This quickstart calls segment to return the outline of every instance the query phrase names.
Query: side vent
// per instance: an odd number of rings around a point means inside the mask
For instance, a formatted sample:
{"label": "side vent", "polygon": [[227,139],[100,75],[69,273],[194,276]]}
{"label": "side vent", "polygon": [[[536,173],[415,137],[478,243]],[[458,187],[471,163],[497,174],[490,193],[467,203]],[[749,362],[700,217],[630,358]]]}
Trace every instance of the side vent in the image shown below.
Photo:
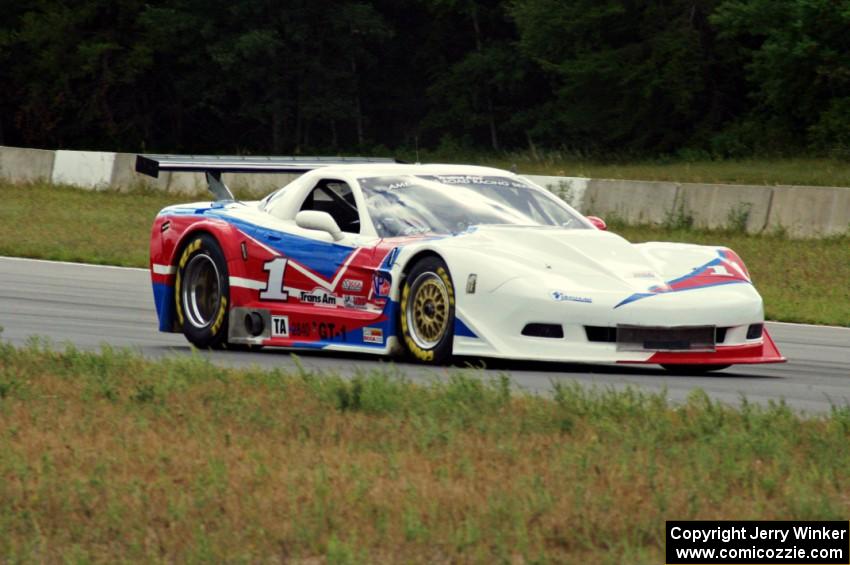
{"label": "side vent", "polygon": [[746,339],[753,340],[761,338],[763,333],[763,324],[751,324],[748,328]]}
{"label": "side vent", "polygon": [[588,341],[592,342],[615,343],[617,339],[617,327],[611,327],[585,326],[585,329]]}
{"label": "side vent", "polygon": [[557,339],[561,339],[564,337],[563,328],[560,324],[530,323],[523,328],[521,333],[525,336]]}

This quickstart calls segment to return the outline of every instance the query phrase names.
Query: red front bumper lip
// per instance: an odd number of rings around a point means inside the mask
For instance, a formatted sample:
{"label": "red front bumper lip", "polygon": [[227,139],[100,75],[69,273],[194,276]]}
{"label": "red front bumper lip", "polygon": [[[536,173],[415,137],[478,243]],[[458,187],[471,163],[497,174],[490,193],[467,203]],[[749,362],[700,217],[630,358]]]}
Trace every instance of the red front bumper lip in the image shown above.
{"label": "red front bumper lip", "polygon": [[715,352],[657,352],[645,361],[620,361],[617,363],[628,364],[710,365],[752,364],[783,363],[787,360],[779,351],[765,327],[763,331],[763,343],[752,345],[718,346]]}

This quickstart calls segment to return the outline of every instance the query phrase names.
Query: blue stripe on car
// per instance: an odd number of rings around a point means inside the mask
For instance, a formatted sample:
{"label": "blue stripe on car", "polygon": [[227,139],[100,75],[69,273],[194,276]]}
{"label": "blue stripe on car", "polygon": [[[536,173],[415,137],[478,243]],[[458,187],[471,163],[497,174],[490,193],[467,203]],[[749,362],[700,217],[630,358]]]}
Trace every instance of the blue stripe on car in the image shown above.
{"label": "blue stripe on car", "polygon": [[153,283],[153,295],[159,321],[159,330],[163,332],[168,332],[172,331],[174,320],[174,287],[163,283]]}
{"label": "blue stripe on car", "polygon": [[455,337],[463,337],[478,338],[478,336],[473,332],[461,318],[456,316],[455,319],[454,329],[454,333]]}
{"label": "blue stripe on car", "polygon": [[312,271],[329,279],[333,277],[338,269],[355,249],[351,247],[314,240],[263,227],[231,216],[225,208],[211,206],[204,208],[198,207],[166,209],[161,215],[193,215],[211,217],[223,220],[239,229],[259,241],[264,245],[308,268]]}
{"label": "blue stripe on car", "polygon": [[250,235],[268,247],[295,261],[330,280],[336,273],[338,269],[354,251],[353,247],[346,246],[319,241],[258,226],[249,222],[234,218],[225,213],[221,213],[217,210],[211,210],[209,215],[221,218],[231,224]]}

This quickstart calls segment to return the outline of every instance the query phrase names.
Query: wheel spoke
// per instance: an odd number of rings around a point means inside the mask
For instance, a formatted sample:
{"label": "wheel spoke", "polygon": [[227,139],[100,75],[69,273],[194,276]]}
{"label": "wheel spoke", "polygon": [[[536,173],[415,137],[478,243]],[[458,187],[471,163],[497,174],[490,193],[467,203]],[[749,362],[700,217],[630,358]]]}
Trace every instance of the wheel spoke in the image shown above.
{"label": "wheel spoke", "polygon": [[187,283],[182,292],[182,299],[189,322],[197,328],[204,328],[212,323],[221,297],[221,287],[219,283],[219,274],[218,269],[213,258],[206,254],[202,253],[192,257],[185,269],[185,278]]}
{"label": "wheel spoke", "polygon": [[411,285],[412,295],[406,307],[409,315],[408,329],[415,342],[424,349],[431,349],[436,346],[446,333],[448,328],[449,310],[449,292],[443,280],[435,273],[430,272],[421,274]]}

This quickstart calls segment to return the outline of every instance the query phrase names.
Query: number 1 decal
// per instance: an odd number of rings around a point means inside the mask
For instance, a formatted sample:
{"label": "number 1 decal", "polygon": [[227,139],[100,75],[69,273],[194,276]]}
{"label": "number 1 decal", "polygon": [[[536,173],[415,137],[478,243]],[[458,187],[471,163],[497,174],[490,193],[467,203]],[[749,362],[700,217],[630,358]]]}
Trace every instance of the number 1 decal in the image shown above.
{"label": "number 1 decal", "polygon": [[288,292],[283,290],[284,275],[288,260],[285,258],[276,258],[265,263],[263,269],[269,273],[269,277],[265,289],[261,290],[260,295],[260,299],[269,300],[279,300],[284,301],[288,300]]}
{"label": "number 1 decal", "polygon": [[710,273],[716,276],[725,276],[730,277],[734,275],[727,270],[725,266],[721,265],[715,265],[708,267],[712,272]]}

